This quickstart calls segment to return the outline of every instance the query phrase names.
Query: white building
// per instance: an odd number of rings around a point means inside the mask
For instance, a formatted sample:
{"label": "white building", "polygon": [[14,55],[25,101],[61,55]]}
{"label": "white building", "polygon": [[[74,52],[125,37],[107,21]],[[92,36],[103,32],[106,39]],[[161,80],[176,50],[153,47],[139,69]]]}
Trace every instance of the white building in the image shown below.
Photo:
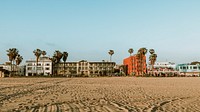
{"label": "white building", "polygon": [[200,76],[200,64],[179,64],[177,67],[177,68],[180,73],[180,75],[187,76]]}
{"label": "white building", "polygon": [[[37,74],[40,75],[46,76],[50,74],[52,74],[52,61],[47,57],[40,57],[38,63],[38,64],[36,67],[36,59],[28,60],[26,62],[26,76],[36,76]],[[35,68],[37,67],[37,69]]]}
{"label": "white building", "polygon": [[166,68],[171,69],[169,68],[174,69],[176,68],[176,64],[171,62],[155,62],[154,67],[155,68]]}

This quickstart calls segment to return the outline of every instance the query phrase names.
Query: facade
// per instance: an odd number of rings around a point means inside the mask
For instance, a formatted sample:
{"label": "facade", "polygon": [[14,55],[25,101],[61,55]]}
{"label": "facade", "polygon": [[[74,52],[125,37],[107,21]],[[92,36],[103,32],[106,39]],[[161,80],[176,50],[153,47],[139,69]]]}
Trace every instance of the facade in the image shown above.
{"label": "facade", "polygon": [[145,54],[144,56],[143,54],[141,58],[137,58],[139,57],[136,55],[132,56],[129,57],[124,59],[123,62],[124,65],[127,66],[127,72],[129,75],[133,74],[137,76],[141,76],[147,73],[146,58]]}
{"label": "facade", "polygon": [[179,64],[178,63],[177,68],[180,73],[180,75],[185,76],[200,76],[200,64],[198,63],[196,64]]}
{"label": "facade", "polygon": [[[40,58],[39,59],[38,64],[36,67],[36,62],[35,58],[34,60],[27,60],[26,63],[26,71],[25,69],[26,73],[26,76],[36,76],[37,74],[40,75],[47,76],[51,74],[52,74],[52,61],[47,57],[42,57]],[[37,66],[37,70],[36,68]]]}
{"label": "facade", "polygon": [[151,64],[150,66],[149,64],[148,74],[155,76],[176,76],[180,73],[176,70],[176,64],[172,62],[155,62],[154,66],[152,67],[155,69],[151,70],[150,69]]}
{"label": "facade", "polygon": [[54,70],[56,75],[57,74],[60,76],[87,76],[89,77],[101,75],[107,75],[112,74],[113,70],[114,70],[115,62],[104,62],[106,61],[98,62],[89,62],[85,60],[81,60],[83,61],[75,62],[67,62],[66,61],[65,66],[64,68],[64,63],[62,62],[56,65],[55,64]]}

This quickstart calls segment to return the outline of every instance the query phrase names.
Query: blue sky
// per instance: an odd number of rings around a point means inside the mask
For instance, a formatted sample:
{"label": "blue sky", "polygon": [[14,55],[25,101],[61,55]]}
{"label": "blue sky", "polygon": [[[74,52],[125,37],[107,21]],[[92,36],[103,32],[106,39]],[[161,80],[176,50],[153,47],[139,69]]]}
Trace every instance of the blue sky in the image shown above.
{"label": "blue sky", "polygon": [[200,61],[200,13],[200,0],[58,0],[0,0],[0,63],[3,63],[9,59],[6,54],[6,50],[13,47],[17,48],[22,56],[24,57],[24,61],[31,58],[35,58],[32,51],[37,48],[47,51],[47,56],[52,56],[55,50],[66,51],[69,53],[68,61],[78,61],[83,59],[93,61],[109,60],[108,50],[112,48],[115,52],[112,60],[121,65],[123,58],[124,58],[129,56],[128,51],[129,48],[133,48],[135,54],[139,48],[146,47],[147,49],[154,48],[158,56],[158,61],[171,61],[177,63],[184,63],[194,61]]}

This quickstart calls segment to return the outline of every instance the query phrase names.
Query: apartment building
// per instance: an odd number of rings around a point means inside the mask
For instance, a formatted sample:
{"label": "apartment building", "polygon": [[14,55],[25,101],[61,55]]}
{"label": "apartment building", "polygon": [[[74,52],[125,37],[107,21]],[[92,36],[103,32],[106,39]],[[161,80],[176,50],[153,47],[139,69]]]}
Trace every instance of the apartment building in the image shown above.
{"label": "apartment building", "polygon": [[172,62],[166,62],[168,61],[164,62],[155,62],[153,69],[154,68],[153,70],[150,70],[150,66],[151,66],[150,64],[148,68],[148,72],[150,75],[157,76],[176,76],[180,73],[176,70],[176,64]]}
{"label": "apartment building", "polygon": [[88,77],[100,75],[108,75],[112,74],[113,70],[114,70],[115,62],[104,62],[106,61],[98,62],[89,62],[85,60],[82,60],[78,62],[66,62],[64,67],[64,62],[62,62],[56,65],[55,64],[54,70],[56,75],[57,74],[61,76],[77,76],[75,75],[82,76],[88,76]]}
{"label": "apartment building", "polygon": [[[40,57],[38,63],[38,65],[36,65],[36,59],[27,60],[26,63],[26,76],[34,76],[38,75],[47,76],[51,74],[52,74],[52,61],[47,57]],[[37,66],[37,70],[36,68]]]}
{"label": "apartment building", "polygon": [[130,75],[132,74],[136,76],[142,76],[142,75],[147,73],[146,55],[145,57],[145,55],[142,55],[141,58],[137,58],[139,57],[136,55],[132,56],[129,57],[124,59],[123,62],[124,65],[127,66],[127,72],[124,73],[128,73]]}
{"label": "apartment building", "polygon": [[177,68],[180,73],[180,75],[185,76],[200,76],[200,63],[197,63],[193,64],[195,63],[192,63],[188,64],[179,64],[178,63]]}

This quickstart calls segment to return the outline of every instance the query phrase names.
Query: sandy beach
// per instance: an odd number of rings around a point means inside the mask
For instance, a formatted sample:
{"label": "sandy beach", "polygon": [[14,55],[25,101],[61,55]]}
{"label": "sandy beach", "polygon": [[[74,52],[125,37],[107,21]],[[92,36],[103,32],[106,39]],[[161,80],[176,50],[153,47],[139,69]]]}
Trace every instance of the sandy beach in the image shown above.
{"label": "sandy beach", "polygon": [[195,112],[200,111],[200,78],[187,77],[181,78],[176,77],[170,78],[158,78],[124,77],[110,77],[104,78],[0,78],[0,112],[10,112],[14,111],[25,112],[87,112],[143,112],[155,112],[166,111],[173,112],[177,111],[184,112]]}

